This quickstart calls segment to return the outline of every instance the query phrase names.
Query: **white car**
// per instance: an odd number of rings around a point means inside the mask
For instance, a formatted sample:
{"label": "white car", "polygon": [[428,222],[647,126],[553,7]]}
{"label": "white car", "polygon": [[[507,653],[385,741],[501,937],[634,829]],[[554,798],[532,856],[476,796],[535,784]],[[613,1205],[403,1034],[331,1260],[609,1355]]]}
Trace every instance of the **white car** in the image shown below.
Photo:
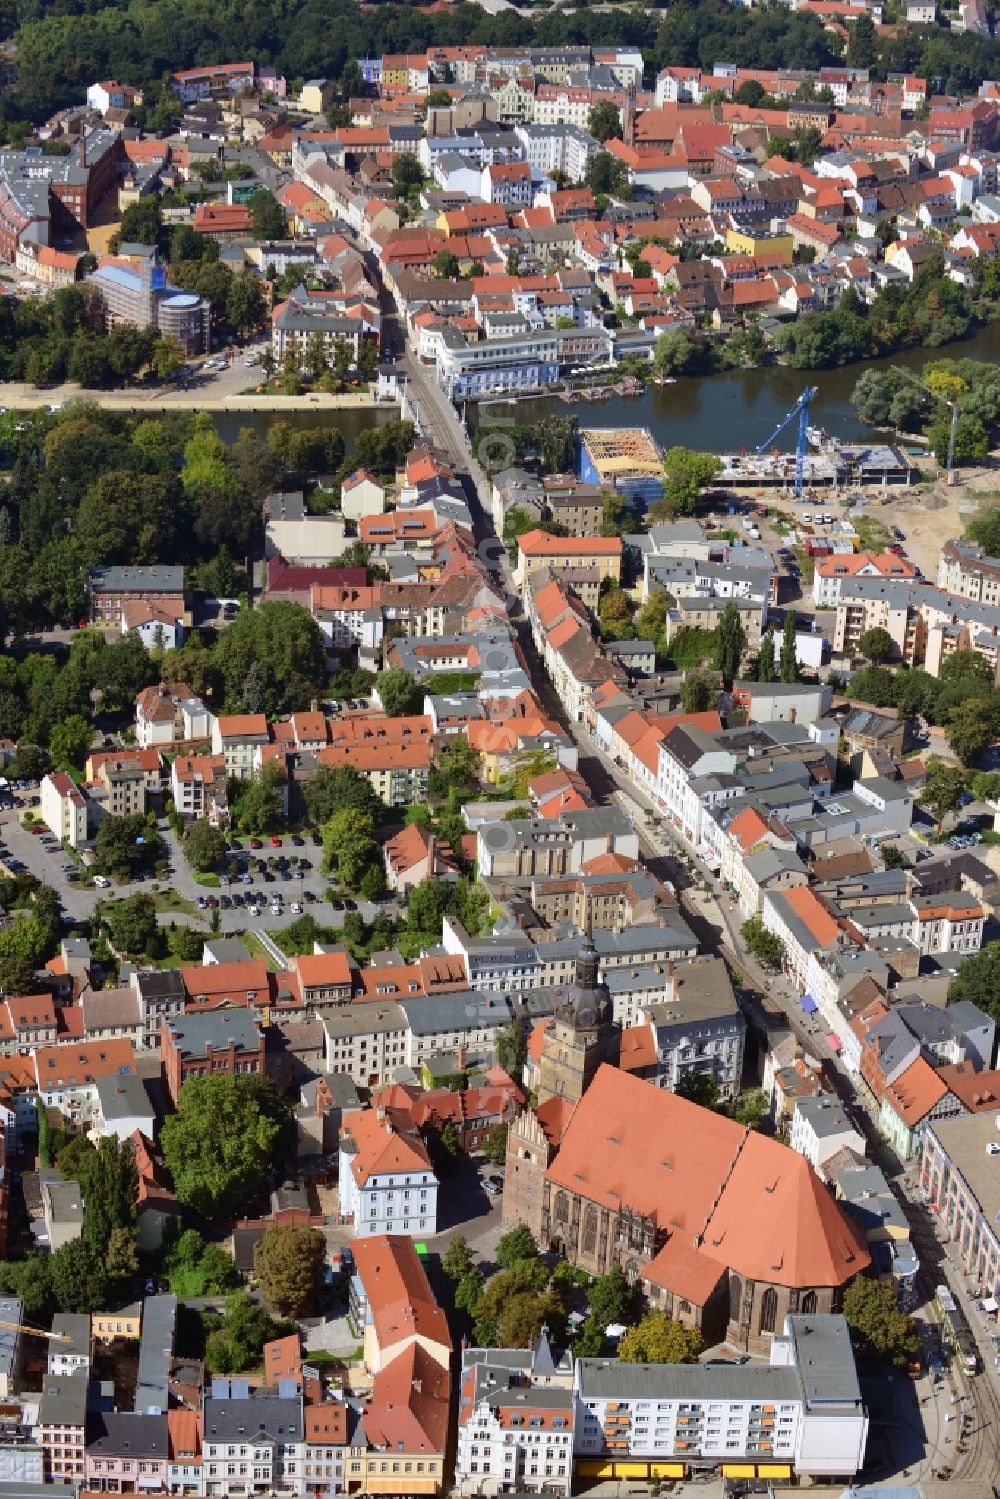
{"label": "white car", "polygon": [[290,909],[292,914],[299,915],[297,914],[302,914],[302,906],[296,902],[291,904]]}
{"label": "white car", "polygon": [[111,881],[106,877],[100,874],[95,874],[93,877],[94,884],[100,888],[110,888]]}

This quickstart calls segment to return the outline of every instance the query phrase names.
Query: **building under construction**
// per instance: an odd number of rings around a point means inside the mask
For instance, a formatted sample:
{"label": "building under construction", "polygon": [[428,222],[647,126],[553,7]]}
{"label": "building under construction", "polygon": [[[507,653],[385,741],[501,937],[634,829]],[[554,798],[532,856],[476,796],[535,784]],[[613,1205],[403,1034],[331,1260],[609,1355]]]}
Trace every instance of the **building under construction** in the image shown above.
{"label": "building under construction", "polygon": [[647,428],[588,428],[580,430],[580,474],[584,482],[595,484],[602,488],[612,488],[621,495],[630,508],[642,511],[651,503],[662,497],[663,450]]}
{"label": "building under construction", "polygon": [[[916,470],[902,449],[892,444],[852,445],[825,444],[820,450],[805,453],[802,479],[806,488],[849,488],[867,486],[909,485]],[[794,487],[796,473],[796,454],[772,451],[767,453],[719,454],[721,468],[716,481],[719,486],[729,488],[749,487],[781,489]]]}

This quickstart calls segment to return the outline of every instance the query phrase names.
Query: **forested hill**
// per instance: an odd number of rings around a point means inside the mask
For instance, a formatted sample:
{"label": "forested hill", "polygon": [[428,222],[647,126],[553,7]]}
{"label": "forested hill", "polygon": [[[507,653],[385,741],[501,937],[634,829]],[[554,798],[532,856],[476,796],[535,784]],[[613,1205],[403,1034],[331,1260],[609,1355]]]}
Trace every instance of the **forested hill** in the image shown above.
{"label": "forested hill", "polygon": [[[351,79],[355,60],[388,52],[420,51],[432,45],[640,45],[647,60],[647,83],[666,64],[710,67],[720,59],[745,67],[817,68],[845,57],[840,40],[811,17],[778,6],[765,11],[734,8],[724,0],[686,0],[665,10],[642,5],[592,11],[578,0],[571,14],[547,10],[530,19],[509,11],[491,16],[473,4],[434,14],[401,5],[360,6],[353,0],[169,0],[116,0],[1,0],[0,32],[17,43],[18,83],[0,97],[0,126],[10,139],[14,121],[41,121],[58,108],[80,100],[88,84],[105,76],[149,87],[153,111],[163,96],[157,86],[175,69],[249,57],[260,65],[273,64],[291,80],[320,76]],[[917,73],[946,91],[974,92],[981,80],[1000,72],[1000,42],[978,36],[953,34],[940,27],[904,28],[900,37],[880,36],[865,16],[854,24],[845,59],[876,74]]]}

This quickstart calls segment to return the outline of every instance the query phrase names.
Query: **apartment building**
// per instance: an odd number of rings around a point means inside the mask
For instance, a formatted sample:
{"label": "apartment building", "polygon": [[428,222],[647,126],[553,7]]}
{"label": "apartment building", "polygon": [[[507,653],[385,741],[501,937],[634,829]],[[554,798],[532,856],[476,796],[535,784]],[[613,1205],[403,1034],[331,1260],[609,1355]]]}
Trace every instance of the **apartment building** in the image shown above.
{"label": "apartment building", "polygon": [[277,1396],[265,1394],[250,1395],[247,1380],[214,1381],[213,1394],[204,1400],[202,1462],[206,1495],[246,1499],[252,1495],[302,1496],[306,1493],[304,1477],[304,1423],[301,1393]]}
{"label": "apartment building", "polygon": [[938,566],[937,584],[940,589],[994,607],[1000,607],[1000,559],[989,556],[980,546],[961,538],[954,538],[945,542],[942,548]]}
{"label": "apartment building", "polygon": [[838,553],[828,557],[817,558],[814,563],[813,586],[813,599],[816,610],[834,608],[839,604],[844,581],[862,578],[909,581],[917,578],[917,568],[908,559],[888,553],[860,552]]}
{"label": "apartment building", "polygon": [[63,1113],[75,1130],[88,1129],[100,1108],[96,1085],[98,1077],[116,1075],[135,1071],[134,1046],[130,1039],[109,1039],[84,1043],[65,1043],[37,1048],[32,1055],[38,1094],[44,1106]]}
{"label": "apartment building", "polygon": [[88,575],[87,587],[90,604],[90,622],[95,625],[120,627],[123,611],[132,602],[143,602],[177,616],[185,615],[184,572],[182,567],[154,565],[150,566],[116,566],[92,569]]}
{"label": "apartment building", "polygon": [[707,959],[668,967],[664,999],[644,1007],[640,1023],[631,1034],[645,1035],[647,1050],[655,1059],[651,1077],[661,1086],[675,1092],[683,1081],[699,1075],[711,1076],[723,1098],[734,1098],[741,1090],[746,1022],[737,1004],[724,962],[720,959]]}
{"label": "apartment building", "polygon": [[346,1073],[360,1087],[378,1086],[387,1080],[394,1068],[405,1064],[407,1048],[407,1020],[398,1003],[378,1000],[358,1004],[350,1004],[322,1014],[325,1037],[325,1071],[332,1073]]}
{"label": "apartment building", "polygon": [[135,730],[137,744],[143,749],[182,743],[191,744],[212,739],[215,718],[186,683],[173,682],[160,684],[143,689],[136,697]]}
{"label": "apartment building", "polygon": [[44,1376],[38,1413],[38,1438],[44,1454],[47,1482],[72,1484],[83,1488],[87,1456],[86,1443],[87,1402],[89,1375],[83,1371],[71,1374]]}
{"label": "apartment building", "polygon": [[228,775],[224,753],[219,755],[177,756],[172,763],[170,776],[171,794],[177,813],[186,821],[205,819],[214,826],[227,825],[229,818],[227,785]]}
{"label": "apartment building", "polygon": [[183,1083],[192,1077],[207,1077],[221,1073],[227,1075],[265,1075],[265,1040],[260,1024],[247,1009],[233,1008],[186,1014],[161,1021],[161,1045],[162,1065],[168,1093],[175,1108]]}
{"label": "apartment building", "polygon": [[789,1131],[789,1143],[792,1149],[804,1156],[822,1177],[825,1162],[840,1149],[849,1148],[863,1158],[866,1152],[865,1139],[852,1122],[838,1099],[823,1095],[798,1098],[791,1116]]}
{"label": "apartment building", "polygon": [[166,1489],[169,1455],[167,1414],[104,1411],[98,1413],[88,1437],[85,1465],[86,1487],[90,1492],[119,1494],[129,1492],[138,1493]]}
{"label": "apartment building", "polygon": [[354,1114],[342,1127],[339,1146],[340,1220],[353,1223],[355,1238],[386,1234],[435,1234],[437,1219],[437,1183],[426,1147],[417,1133],[397,1128],[384,1108],[380,1107]]}
{"label": "apartment building", "polygon": [[621,574],[622,542],[620,537],[579,536],[557,537],[541,529],[534,529],[517,538],[518,561],[513,580],[522,588],[533,572],[557,572],[584,568],[595,569],[601,582],[608,578],[615,582],[619,582]]}
{"label": "apartment building", "polygon": [[449,1365],[452,1344],[446,1317],[434,1297],[421,1260],[410,1237],[398,1233],[360,1238],[353,1247],[354,1265],[349,1288],[349,1306],[352,1322],[363,1338],[363,1357],[365,1369],[374,1374],[416,1343],[444,1367]]}
{"label": "apartment building", "polygon": [[271,741],[266,716],[261,713],[223,716],[214,720],[211,735],[212,756],[222,756],[227,776],[246,781],[260,768],[262,761],[262,749]]}
{"label": "apartment building", "polygon": [[528,1349],[495,1349],[463,1348],[458,1416],[458,1440],[455,1471],[456,1490],[463,1495],[536,1494],[570,1494],[572,1489],[575,1404],[572,1355],[556,1356],[544,1328],[536,1345]]}
{"label": "apartment building", "polygon": [[79,849],[88,839],[88,802],[85,794],[65,771],[54,771],[44,775],[40,789],[40,809],[42,820],[54,836],[74,849]]}
{"label": "apartment building", "polygon": [[759,1477],[780,1479],[794,1476],[853,1477],[863,1467],[869,1423],[858,1380],[847,1322],[841,1315],[788,1315],[781,1334],[772,1341],[768,1366],[738,1367],[708,1364],[633,1366],[606,1359],[578,1359],[575,1372],[576,1414],[574,1444],[579,1477],[636,1476],[685,1477],[690,1460],[707,1459],[726,1467],[749,1464]]}

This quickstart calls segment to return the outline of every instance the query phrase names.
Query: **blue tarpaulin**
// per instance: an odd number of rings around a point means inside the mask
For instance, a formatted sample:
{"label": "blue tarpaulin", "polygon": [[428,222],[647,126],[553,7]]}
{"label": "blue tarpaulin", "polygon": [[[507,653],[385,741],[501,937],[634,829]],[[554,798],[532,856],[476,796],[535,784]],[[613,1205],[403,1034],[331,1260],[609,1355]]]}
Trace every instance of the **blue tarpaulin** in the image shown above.
{"label": "blue tarpaulin", "polygon": [[806,1013],[814,1013],[818,1008],[817,1003],[809,993],[804,993],[800,1002],[803,1009]]}

